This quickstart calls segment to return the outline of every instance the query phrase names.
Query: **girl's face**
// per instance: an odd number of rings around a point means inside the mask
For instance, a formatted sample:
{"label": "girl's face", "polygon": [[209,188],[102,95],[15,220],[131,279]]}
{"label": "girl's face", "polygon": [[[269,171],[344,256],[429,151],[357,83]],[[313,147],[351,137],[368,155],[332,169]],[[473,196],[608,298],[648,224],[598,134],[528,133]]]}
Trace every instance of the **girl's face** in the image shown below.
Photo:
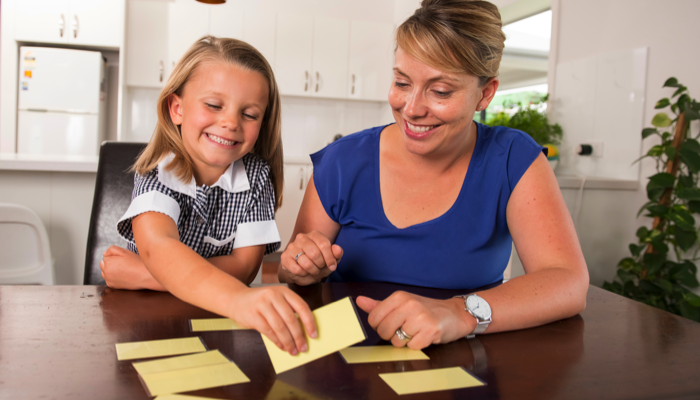
{"label": "girl's face", "polygon": [[405,147],[409,152],[419,155],[432,155],[449,153],[455,149],[461,149],[471,126],[474,114],[480,107],[485,108],[493,97],[498,86],[498,79],[493,79],[483,87],[479,87],[479,79],[474,75],[446,73],[429,66],[408,55],[399,46],[395,53],[394,80],[389,93],[389,103],[392,108],[394,117],[401,131]]}
{"label": "girl's face", "polygon": [[232,163],[251,151],[258,137],[268,100],[269,91],[266,79],[257,72],[246,70],[232,64],[221,62],[205,62],[196,68],[183,89],[181,96],[174,94],[169,99],[170,117],[175,124],[180,126],[183,143],[195,166],[195,178],[198,185],[204,184],[213,185]]}

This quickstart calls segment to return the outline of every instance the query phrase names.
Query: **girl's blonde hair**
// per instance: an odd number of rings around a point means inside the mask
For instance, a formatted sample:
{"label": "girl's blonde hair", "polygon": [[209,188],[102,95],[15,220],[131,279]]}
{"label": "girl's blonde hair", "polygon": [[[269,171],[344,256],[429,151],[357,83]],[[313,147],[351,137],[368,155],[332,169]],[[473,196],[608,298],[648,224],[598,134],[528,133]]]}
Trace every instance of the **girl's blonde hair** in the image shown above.
{"label": "girl's blonde hair", "polygon": [[258,138],[251,152],[270,164],[270,176],[275,193],[275,211],[282,205],[283,179],[283,153],[281,137],[281,116],[280,95],[272,69],[262,54],[249,44],[240,40],[210,36],[204,36],[192,45],[178,62],[168,80],[159,97],[157,106],[158,122],[151,140],[139,156],[132,169],[140,175],[144,175],[154,169],[163,158],[171,152],[175,154],[174,159],[166,168],[184,182],[189,183],[193,177],[194,165],[184,146],[179,128],[171,120],[169,110],[169,99],[172,94],[182,96],[183,89],[197,67],[205,62],[226,62],[248,70],[258,72],[267,80],[269,88],[268,104],[264,114]]}
{"label": "girl's blonde hair", "polygon": [[502,30],[502,21],[497,7],[490,2],[478,0],[423,0],[420,8],[397,29],[397,45],[410,56],[438,70],[454,73],[467,73],[478,77],[481,86],[485,85],[490,79],[497,76],[504,46],[505,36]]}

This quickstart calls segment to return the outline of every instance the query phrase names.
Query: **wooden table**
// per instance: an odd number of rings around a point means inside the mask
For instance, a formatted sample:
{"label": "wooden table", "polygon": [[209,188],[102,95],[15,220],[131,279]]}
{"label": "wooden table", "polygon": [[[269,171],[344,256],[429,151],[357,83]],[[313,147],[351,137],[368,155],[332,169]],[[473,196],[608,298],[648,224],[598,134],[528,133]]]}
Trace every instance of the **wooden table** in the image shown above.
{"label": "wooden table", "polygon": [[[488,384],[482,387],[401,397],[441,399],[661,399],[700,398],[700,324],[591,287],[588,294],[587,309],[579,316],[533,329],[489,335],[424,349],[430,360],[388,363],[349,365],[336,353],[280,375],[275,375],[259,334],[253,331],[204,332],[199,334],[210,349],[218,349],[241,367],[252,382],[190,393],[224,399],[288,398],[387,399],[399,397],[378,377],[378,373],[461,366]],[[198,335],[189,331],[188,319],[213,317],[210,313],[184,303],[169,294],[144,291],[123,291],[91,286],[0,286],[0,399],[146,399],[146,394],[130,362],[116,360],[115,343],[192,336]],[[325,284],[295,289],[308,301],[312,309],[346,296],[368,295],[375,298],[385,298],[397,288],[437,298],[448,298],[460,291],[435,290],[386,284],[357,284]],[[367,345],[380,343],[381,339],[366,324],[366,313],[359,312],[368,333]]]}

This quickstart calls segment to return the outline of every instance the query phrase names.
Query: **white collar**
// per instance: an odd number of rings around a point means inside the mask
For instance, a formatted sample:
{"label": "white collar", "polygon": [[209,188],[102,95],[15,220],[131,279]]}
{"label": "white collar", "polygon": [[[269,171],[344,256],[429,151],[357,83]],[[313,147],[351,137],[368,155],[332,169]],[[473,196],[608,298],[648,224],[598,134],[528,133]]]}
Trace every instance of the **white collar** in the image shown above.
{"label": "white collar", "polygon": [[[219,186],[224,190],[231,193],[242,192],[250,189],[250,185],[242,159],[238,159],[228,167],[226,171],[221,176],[211,187]],[[171,152],[160,161],[158,165],[158,180],[164,185],[170,189],[187,195],[196,199],[197,186],[193,176],[190,183],[186,184],[179,179],[170,171],[165,168],[174,158],[175,154]]]}

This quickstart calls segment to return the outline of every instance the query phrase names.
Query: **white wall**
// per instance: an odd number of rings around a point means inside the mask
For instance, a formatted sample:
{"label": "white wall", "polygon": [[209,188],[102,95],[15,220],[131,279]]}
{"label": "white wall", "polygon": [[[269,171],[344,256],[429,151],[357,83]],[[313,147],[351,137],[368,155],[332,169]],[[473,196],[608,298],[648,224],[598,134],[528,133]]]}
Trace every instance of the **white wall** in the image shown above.
{"label": "white wall", "polygon": [[[697,36],[695,30],[700,9],[700,2],[696,0],[667,0],[663,2],[652,0],[554,0],[552,6],[557,13],[558,34],[556,38],[556,65],[615,51],[640,47],[649,47],[643,120],[645,126],[651,126],[650,121],[656,111],[653,106],[660,99],[671,95],[673,91],[661,87],[668,77],[675,76],[688,87],[692,96],[700,99],[700,74],[697,69],[700,64],[700,54],[697,50]],[[586,190],[583,196],[579,232],[580,240],[589,268],[592,283],[596,285],[613,278],[618,261],[629,254],[627,246],[634,241],[637,228],[642,225],[650,226],[650,220],[645,218],[636,219],[637,210],[646,202],[646,178],[656,172],[651,162],[642,162],[640,188],[636,191],[620,191]],[[571,209],[573,191],[563,190],[564,196]],[[649,138],[642,143],[644,153],[656,143]],[[619,137],[611,136],[606,141],[620,140]],[[699,131],[696,123],[692,128],[695,135]],[[555,108],[557,96],[555,87],[553,96]],[[557,118],[569,118],[573,116],[557,116]]]}

